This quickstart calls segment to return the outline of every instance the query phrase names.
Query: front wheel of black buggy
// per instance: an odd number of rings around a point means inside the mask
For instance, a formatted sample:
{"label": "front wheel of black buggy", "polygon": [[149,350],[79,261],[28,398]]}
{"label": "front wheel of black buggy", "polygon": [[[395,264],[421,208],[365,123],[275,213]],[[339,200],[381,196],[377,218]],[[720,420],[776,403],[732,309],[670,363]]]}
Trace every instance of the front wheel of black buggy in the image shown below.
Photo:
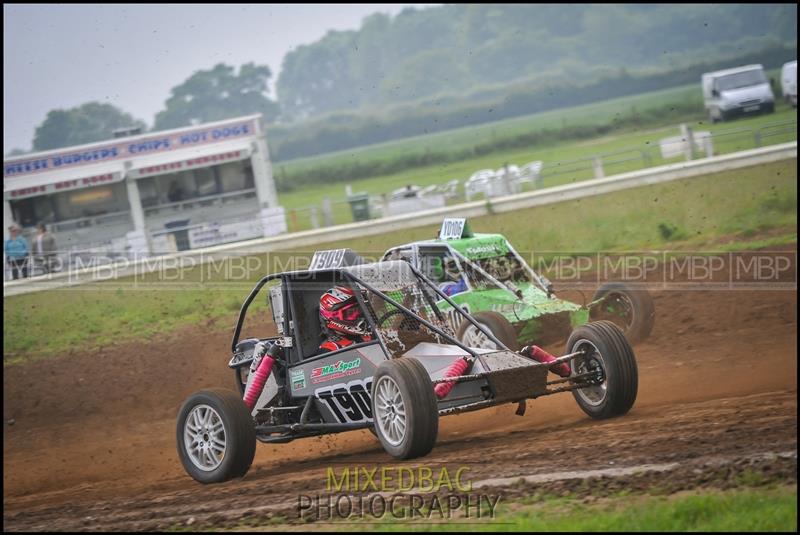
{"label": "front wheel of black buggy", "polygon": [[409,356],[386,361],[380,364],[373,378],[372,397],[372,409],[375,433],[387,453],[399,460],[423,456],[430,452],[435,444],[438,432],[438,403],[429,374],[419,361]]}
{"label": "front wheel of black buggy", "polygon": [[176,434],[178,454],[184,469],[194,480],[205,484],[222,482],[245,475],[251,465],[254,458],[256,443],[255,425],[250,413],[241,398],[233,392],[219,389],[211,389],[195,393],[183,404],[178,414]]}
{"label": "front wheel of black buggy", "polygon": [[571,361],[571,377],[582,376],[573,380],[586,385],[582,388],[571,391],[578,404],[584,412],[593,418],[604,419],[622,415],[628,412],[634,404],[638,389],[638,370],[633,350],[623,333],[615,324],[608,321],[599,321],[586,324],[575,329],[568,339],[566,353],[584,352],[582,356],[577,357]]}

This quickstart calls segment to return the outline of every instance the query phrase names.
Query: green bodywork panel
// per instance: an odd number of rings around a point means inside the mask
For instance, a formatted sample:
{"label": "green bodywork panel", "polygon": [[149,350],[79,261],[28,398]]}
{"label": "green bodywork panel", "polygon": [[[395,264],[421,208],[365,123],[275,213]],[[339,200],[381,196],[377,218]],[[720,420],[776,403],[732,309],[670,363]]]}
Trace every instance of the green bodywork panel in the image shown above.
{"label": "green bodywork panel", "polygon": [[[459,305],[465,307],[470,314],[483,311],[494,311],[504,316],[516,329],[519,344],[525,344],[560,337],[566,337],[572,328],[589,322],[589,310],[580,305],[557,298],[548,298],[545,291],[531,282],[517,282],[516,285],[522,293],[522,300],[508,290],[495,287],[471,290],[451,296],[452,300]],[[512,250],[505,237],[499,234],[475,234],[467,238],[444,240],[439,239],[416,242],[421,246],[441,245],[451,247],[470,261],[479,261],[495,257],[503,257],[509,254]],[[453,308],[446,301],[442,300],[436,304],[445,313]],[[459,326],[451,324],[453,330]]]}
{"label": "green bodywork panel", "polygon": [[[507,318],[512,324],[533,319],[542,315],[566,311],[570,312],[580,310],[581,306],[573,303],[555,298],[548,298],[545,292],[530,283],[521,283],[517,285],[521,291],[523,296],[522,301],[510,291],[499,289],[476,290],[463,292],[450,297],[457,304],[468,303],[471,312],[490,310],[498,312]],[[449,307],[446,302],[439,308]]]}
{"label": "green bodywork panel", "polygon": [[506,239],[502,235],[484,234],[478,234],[473,237],[454,240],[435,240],[434,243],[438,243],[447,244],[470,260],[477,260],[499,256],[504,256],[510,252]]}
{"label": "green bodywork panel", "polygon": [[[548,298],[543,290],[530,283],[518,283],[518,287],[522,293],[522,301],[509,291],[501,289],[475,290],[457,294],[450,297],[456,304],[466,307],[471,314],[482,311],[495,311],[505,317],[517,330],[518,340],[522,345],[540,340],[547,334],[562,335],[569,333],[546,333],[548,326],[554,327],[551,319],[562,316],[567,316],[559,325],[562,329],[567,327],[571,328],[588,322],[589,311],[581,306],[574,303],[556,298]],[[445,312],[453,307],[443,300],[437,303],[438,307]]]}

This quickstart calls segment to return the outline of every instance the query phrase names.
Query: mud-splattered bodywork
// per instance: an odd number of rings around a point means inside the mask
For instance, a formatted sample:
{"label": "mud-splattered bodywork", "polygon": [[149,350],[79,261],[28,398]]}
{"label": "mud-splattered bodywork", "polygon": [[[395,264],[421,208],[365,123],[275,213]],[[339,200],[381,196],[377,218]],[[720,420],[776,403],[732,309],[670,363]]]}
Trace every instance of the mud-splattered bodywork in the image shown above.
{"label": "mud-splattered bodywork", "polygon": [[[463,278],[463,283],[466,287],[451,296],[452,300],[472,314],[483,311],[493,311],[502,315],[514,327],[519,344],[535,343],[542,345],[566,339],[573,327],[584,324],[589,321],[589,311],[585,307],[553,296],[549,289],[549,282],[534,272],[503,236],[498,234],[475,234],[465,238],[445,240],[439,239],[413,243],[393,248],[385,253],[384,258],[401,258],[410,262],[431,279],[445,287],[455,279],[456,275]],[[452,307],[443,301],[438,303],[441,310],[447,313]],[[451,259],[450,270],[444,264]],[[455,331],[459,326],[450,324]]]}
{"label": "mud-splattered bodywork", "polygon": [[[421,363],[433,381],[441,380],[456,360],[470,359],[469,373],[475,380],[456,383],[450,394],[438,403],[441,413],[546,395],[547,366],[502,347],[498,350],[470,348],[456,340],[451,325],[471,318],[436,290],[436,286],[408,263],[388,261],[315,271],[288,273],[266,277],[251,293],[240,316],[232,347],[234,355],[228,365],[236,371],[241,391],[245,391],[256,379],[251,366],[256,346],[261,341],[282,346],[281,356],[251,411],[263,441],[277,441],[373,425],[371,398],[373,377],[381,363],[392,359],[413,357]],[[343,283],[354,289],[372,335],[369,339],[330,353],[321,352],[319,346],[322,335],[316,304],[327,288]],[[273,317],[280,337],[238,340],[247,307],[262,286],[271,280],[274,284],[269,291]],[[446,314],[437,303],[445,304],[452,313]]]}

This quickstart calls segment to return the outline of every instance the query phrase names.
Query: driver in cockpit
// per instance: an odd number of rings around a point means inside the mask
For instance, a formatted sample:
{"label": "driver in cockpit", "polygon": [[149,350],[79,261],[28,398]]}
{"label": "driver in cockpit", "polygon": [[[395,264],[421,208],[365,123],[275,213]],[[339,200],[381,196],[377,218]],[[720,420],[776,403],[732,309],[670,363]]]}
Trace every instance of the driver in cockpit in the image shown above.
{"label": "driver in cockpit", "polygon": [[439,284],[439,289],[449,297],[468,290],[465,278],[460,271],[457,263],[453,257],[449,256],[445,256],[441,261],[441,266],[434,265],[436,280]]}
{"label": "driver in cockpit", "polygon": [[355,344],[373,340],[366,321],[362,313],[353,289],[343,286],[335,286],[324,293],[320,298],[319,317],[323,332],[326,338],[319,347],[320,353],[335,351]]}

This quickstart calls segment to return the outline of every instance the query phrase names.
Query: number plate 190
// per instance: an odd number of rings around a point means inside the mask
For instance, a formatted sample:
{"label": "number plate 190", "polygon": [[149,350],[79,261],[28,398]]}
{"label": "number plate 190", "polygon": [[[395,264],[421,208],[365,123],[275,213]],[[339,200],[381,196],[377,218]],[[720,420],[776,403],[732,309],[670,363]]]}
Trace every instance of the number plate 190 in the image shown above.
{"label": "number plate 190", "polygon": [[340,423],[372,422],[371,399],[372,377],[364,379],[354,380],[347,383],[331,385],[315,391],[314,396],[328,408]]}

